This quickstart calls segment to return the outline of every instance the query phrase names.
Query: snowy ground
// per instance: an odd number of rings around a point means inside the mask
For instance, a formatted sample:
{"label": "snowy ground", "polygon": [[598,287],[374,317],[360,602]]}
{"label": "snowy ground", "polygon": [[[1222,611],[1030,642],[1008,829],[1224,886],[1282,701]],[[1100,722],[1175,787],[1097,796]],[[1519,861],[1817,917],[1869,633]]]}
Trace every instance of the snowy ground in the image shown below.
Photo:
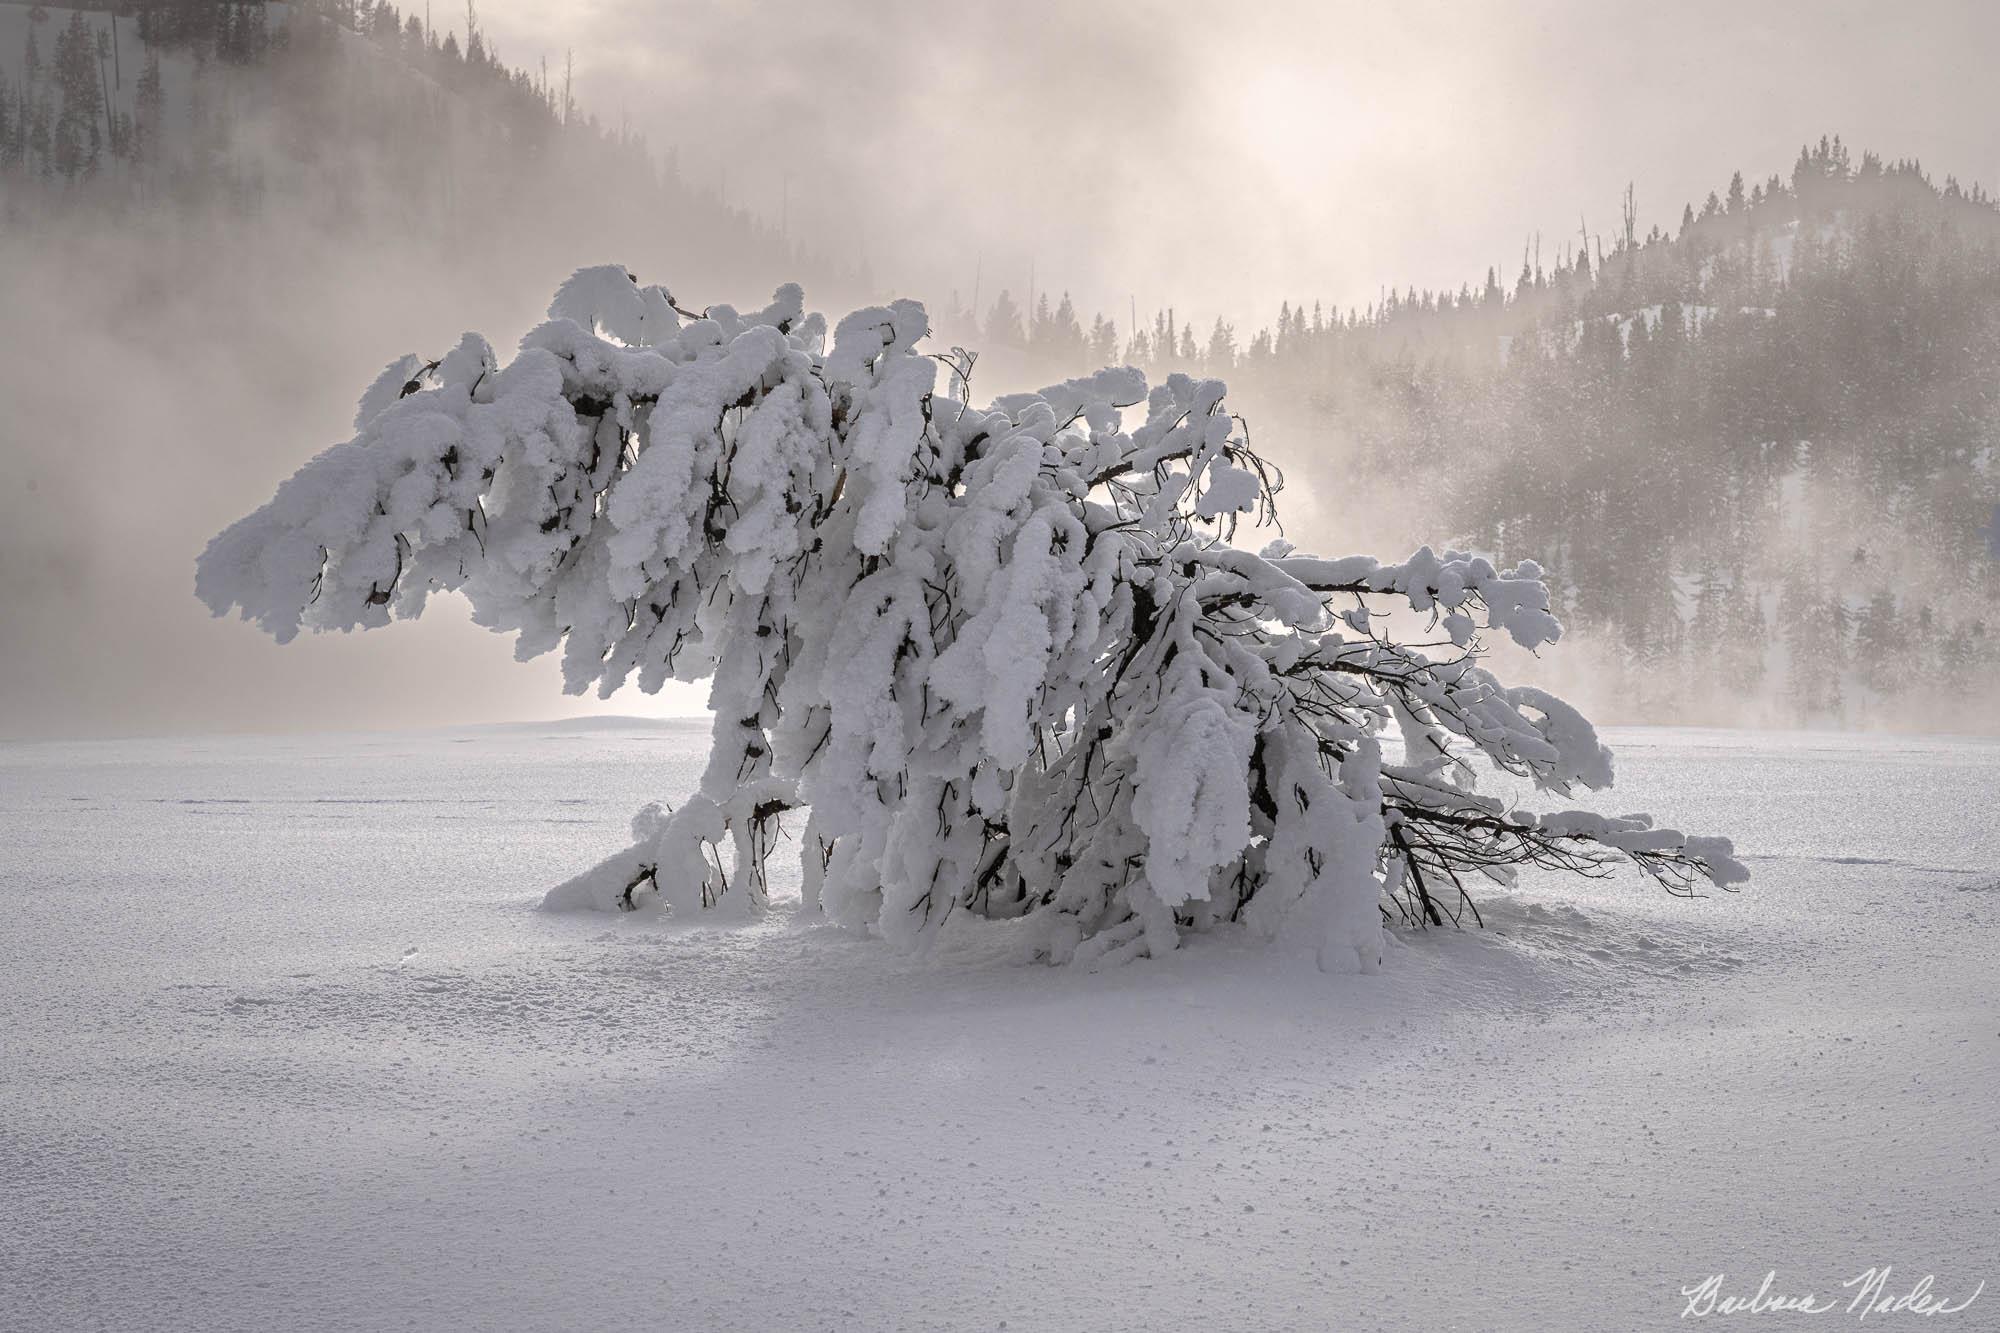
{"label": "snowy ground", "polygon": [[1933,1328],[2000,1328],[2000,1013],[2000,744],[1635,730],[1619,735],[1619,799],[1737,839],[1759,877],[1744,894],[1680,903],[1629,876],[1486,896],[1487,930],[1405,936],[1380,977],[1323,978],[1305,960],[1209,939],[1171,959],[1093,976],[1012,966],[984,934],[922,961],[788,917],[727,931],[532,911],[540,890],[617,845],[634,807],[692,785],[696,732],[634,725],[367,736],[0,746],[0,1326],[8,1329],[1645,1328],[1679,1322],[1682,1289],[1715,1272],[1746,1297],[1773,1267],[1781,1290],[1848,1299],[1842,1281],[1892,1263],[1891,1293],[1932,1272],[1938,1294],[1983,1297]]}

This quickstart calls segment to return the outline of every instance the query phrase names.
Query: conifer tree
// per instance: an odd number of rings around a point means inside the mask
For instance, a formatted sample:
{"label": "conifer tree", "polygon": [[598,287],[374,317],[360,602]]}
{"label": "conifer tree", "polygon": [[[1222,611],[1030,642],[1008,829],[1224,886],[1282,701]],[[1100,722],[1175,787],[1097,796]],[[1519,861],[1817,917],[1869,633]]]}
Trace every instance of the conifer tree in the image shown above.
{"label": "conifer tree", "polygon": [[982,326],[988,343],[999,347],[1018,348],[1027,346],[1027,337],[1019,308],[1007,290],[1002,289]]}

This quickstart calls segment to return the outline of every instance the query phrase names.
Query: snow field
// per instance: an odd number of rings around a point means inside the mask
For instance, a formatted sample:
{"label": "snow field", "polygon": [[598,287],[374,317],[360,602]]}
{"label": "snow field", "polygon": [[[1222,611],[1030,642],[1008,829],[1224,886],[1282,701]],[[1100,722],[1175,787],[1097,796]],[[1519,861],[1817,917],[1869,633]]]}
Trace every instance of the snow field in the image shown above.
{"label": "snow field", "polygon": [[[945,932],[925,955],[792,918],[797,882],[775,882],[773,914],[733,928],[533,910],[540,894],[594,848],[616,846],[636,805],[695,780],[706,727],[607,723],[416,734],[10,746],[0,750],[6,1071],[0,1092],[0,1328],[773,1329],[1651,1328],[1680,1322],[1679,1289],[1718,1271],[1751,1292],[1766,1268],[1823,1291],[1880,1262],[1962,1293],[1998,1271],[2000,1024],[1990,988],[2000,890],[2000,746],[1933,740],[1614,731],[1622,786],[1735,838],[1758,876],[1744,893],[1677,902],[1631,871],[1597,884],[1536,880],[1482,897],[1486,931],[1398,932],[1378,975],[1324,976],[1307,950],[1211,932],[1167,957],[1096,972],[1017,965],[1004,922]],[[1990,1293],[1944,1328],[1994,1327]]]}

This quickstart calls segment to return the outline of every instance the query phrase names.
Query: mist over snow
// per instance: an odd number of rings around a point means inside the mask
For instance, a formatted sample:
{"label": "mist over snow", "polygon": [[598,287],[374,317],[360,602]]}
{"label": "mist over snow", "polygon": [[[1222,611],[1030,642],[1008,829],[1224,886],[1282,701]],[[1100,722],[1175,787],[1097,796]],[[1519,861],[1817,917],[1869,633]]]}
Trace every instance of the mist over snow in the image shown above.
{"label": "mist over snow", "polygon": [[[615,261],[701,305],[760,302],[780,280],[803,279],[816,309],[892,294],[922,297],[940,337],[982,350],[979,393],[1027,388],[1134,355],[1133,336],[1171,315],[1205,369],[1219,321],[1242,358],[1285,309],[1351,316],[1383,308],[1385,293],[1478,291],[1489,268],[1513,291],[1524,240],[1540,234],[1549,267],[1578,231],[1615,242],[1622,184],[1635,182],[1641,236],[1742,172],[1787,177],[1798,146],[1824,132],[1966,182],[1998,180],[1988,80],[1950,72],[1992,34],[1985,6],[1933,6],[1924,24],[1887,23],[1863,6],[1774,6],[1706,24],[1634,9],[1585,25],[1551,5],[1467,15],[1453,6],[1265,7],[1220,26],[1195,9],[1154,17],[1110,6],[997,8],[943,19],[923,6],[886,6],[865,24],[819,8],[772,26],[753,10],[674,18],[640,4],[489,4],[474,11],[483,66],[468,63],[466,17],[447,5],[427,41],[391,43],[369,18],[307,58],[281,54],[291,9],[275,3],[238,53],[158,42],[158,110],[145,109],[146,45],[129,10],[102,74],[110,106],[91,179],[49,189],[62,103],[55,49],[71,9],[0,4],[0,74],[9,108],[0,196],[7,488],[0,537],[10,667],[0,685],[0,733],[14,735],[351,725],[540,714],[551,677],[512,665],[447,613],[371,647],[319,640],[281,659],[243,635],[202,633],[179,559],[133,559],[118,538],[144,530],[185,554],[288,470],[293,449],[339,438],[358,387],[405,350],[435,357],[475,326],[504,345],[539,319],[547,291],[581,263]],[[1356,460],[1424,453],[1424,423],[1394,419],[1314,372],[1277,378],[1231,370],[1232,402],[1289,476],[1292,535],[1322,549],[1394,551],[1461,539],[1540,558],[1564,578],[1561,531],[1511,537],[1429,489],[1434,459],[1356,484]],[[1716,722],[1950,725],[1934,701],[1879,708],[1851,681],[1839,714],[1766,691],[1699,710]],[[989,323],[1005,292],[1031,336],[1040,300],[1113,326],[1103,342],[1021,357]],[[1632,691],[1599,683],[1637,651],[1617,641],[1604,664],[1548,676],[1610,715],[1660,720],[1697,701],[1684,686],[1642,692],[1663,702],[1631,711]],[[1847,590],[1854,619],[1875,593],[1929,582],[1936,553],[1878,568]],[[1680,554],[1657,563],[1691,622],[1699,563]],[[1378,340],[1370,362],[1431,356],[1399,329]],[[1971,588],[1929,608],[1971,633]],[[1612,88],[1670,75],[1673,96],[1629,99]],[[1872,74],[1831,87],[1819,71],[1860,60]],[[38,32],[42,72],[30,97],[25,45]],[[1777,558],[1757,583],[1776,624]],[[1627,321],[1659,296],[1608,303]],[[113,120],[149,142],[120,150]],[[1489,353],[1515,325],[1478,331]],[[125,666],[143,642],[149,669]]]}
{"label": "mist over snow", "polygon": [[[695,283],[770,287],[783,277],[845,274],[662,171],[646,150],[575,116],[570,126],[502,72],[337,31],[286,43],[286,7],[272,4],[259,55],[217,54],[218,31],[153,42],[162,97],[149,117],[141,94],[145,64],[135,15],[120,20],[122,83],[110,100],[137,128],[122,150],[108,136],[72,180],[34,150],[37,121],[60,121],[55,47],[74,10],[0,5],[0,67],[15,145],[0,172],[0,328],[3,455],[12,481],[0,495],[7,670],[0,674],[0,733],[9,736],[372,726],[546,715],[560,686],[543,670],[519,667],[452,611],[385,646],[324,639],[279,659],[249,635],[213,632],[190,594],[187,561],[215,529],[351,424],[357,392],[401,351],[442,352],[474,325],[507,342],[531,326],[580,250],[659,276],[684,269]],[[616,170],[634,207],[589,215],[582,236],[570,231],[574,194]],[[36,33],[44,68],[29,97],[23,46]],[[110,14],[92,9],[84,19],[109,37]],[[702,700],[688,692],[666,706],[693,712]]]}
{"label": "mist over snow", "polygon": [[2000,151],[1988,128],[2000,111],[1981,53],[2000,38],[2000,15],[1980,3],[1926,3],[1915,19],[1863,3],[1786,0],[1747,8],[1715,0],[1663,7],[1624,2],[1586,12],[1560,0],[1470,6],[1443,1],[1257,4],[1224,11],[1200,4],[1025,2],[944,12],[915,0],[872,5],[865,20],[839,6],[806,6],[774,25],[754,8],[713,8],[694,14],[640,0],[481,0],[479,15],[504,56],[526,64],[572,50],[595,107],[676,148],[688,177],[773,221],[789,195],[791,227],[864,257],[885,285],[940,305],[951,291],[1024,294],[1033,265],[1038,287],[1123,318],[1130,297],[1146,312],[1174,301],[1200,321],[1267,322],[1282,300],[1364,304],[1389,287],[1454,288],[1498,263],[1508,273],[1527,234],[1574,235],[1579,214],[1608,235],[1625,182],[1635,180],[1648,222],[1670,223],[1732,170],[1785,170],[1801,141],[1826,132],[1989,182],[2000,180]]}

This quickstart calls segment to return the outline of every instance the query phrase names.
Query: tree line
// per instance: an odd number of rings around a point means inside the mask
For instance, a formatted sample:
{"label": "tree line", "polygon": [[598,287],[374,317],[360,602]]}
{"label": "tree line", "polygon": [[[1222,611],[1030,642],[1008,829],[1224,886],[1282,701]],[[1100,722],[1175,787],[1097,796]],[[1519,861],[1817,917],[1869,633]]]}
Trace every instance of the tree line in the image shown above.
{"label": "tree line", "polygon": [[627,124],[607,124],[581,106],[572,64],[519,66],[502,59],[470,2],[445,25],[384,0],[298,0],[281,8],[233,0],[124,0],[116,4],[30,10],[19,61],[0,57],[0,225],[47,235],[80,215],[127,219],[135,212],[252,219],[278,209],[346,233],[385,226],[425,245],[450,245],[476,233],[543,245],[555,221],[573,231],[568,203],[617,180],[625,209],[593,219],[588,243],[637,263],[700,262],[719,287],[756,286],[795,276],[851,291],[866,280],[852,266],[789,240],[782,231],[683,177],[674,150],[658,151]]}
{"label": "tree line", "polygon": [[2000,211],[1983,187],[1933,179],[1920,162],[1853,153],[1833,136],[1802,148],[1790,174],[1746,185],[1742,174],[1683,213],[1678,229],[1639,231],[1631,191],[1609,238],[1584,228],[1557,246],[1530,238],[1511,286],[1492,268],[1477,289],[1391,292],[1357,309],[1294,301],[1246,340],[1223,318],[1204,325],[1168,307],[1128,332],[1100,314],[1085,324],[1066,295],[1024,311],[1004,291],[982,315],[953,305],[940,322],[967,345],[1013,347],[1043,381],[1116,359],[1161,373],[1224,376],[1268,449],[1325,495],[1334,516],[1416,489],[1436,499],[1429,536],[1548,566],[1569,626],[1599,647],[1629,716],[1821,723],[1921,723],[1995,673],[1989,610],[2000,583],[1988,536],[2000,498]]}

